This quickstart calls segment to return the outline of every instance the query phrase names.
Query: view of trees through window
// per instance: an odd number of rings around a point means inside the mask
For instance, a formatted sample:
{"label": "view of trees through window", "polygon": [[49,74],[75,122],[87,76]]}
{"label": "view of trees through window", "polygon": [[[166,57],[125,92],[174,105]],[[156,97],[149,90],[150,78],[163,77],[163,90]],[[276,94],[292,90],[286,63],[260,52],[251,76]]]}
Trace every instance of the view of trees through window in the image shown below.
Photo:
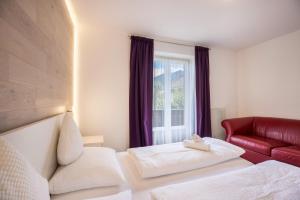
{"label": "view of trees through window", "polygon": [[158,58],[154,60],[154,70],[153,93],[153,127],[160,127],[164,126],[165,119],[165,115],[167,107],[171,107],[171,126],[179,126],[184,124],[184,116],[185,94],[185,89],[184,91],[185,83],[185,65],[186,63],[179,60],[164,60],[164,58]]}
{"label": "view of trees through window", "polygon": [[165,69],[160,60],[156,59],[154,61],[154,71],[153,90],[153,127],[160,127],[164,126],[164,115],[165,95]]}

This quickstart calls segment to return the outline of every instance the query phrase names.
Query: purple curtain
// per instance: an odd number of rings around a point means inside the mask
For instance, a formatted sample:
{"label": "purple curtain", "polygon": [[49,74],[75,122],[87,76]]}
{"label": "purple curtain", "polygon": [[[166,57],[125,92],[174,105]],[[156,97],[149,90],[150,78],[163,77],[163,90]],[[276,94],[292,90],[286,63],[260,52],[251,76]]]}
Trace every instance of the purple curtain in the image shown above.
{"label": "purple curtain", "polygon": [[141,37],[133,36],[131,38],[130,66],[130,86],[129,103],[130,143],[130,147],[138,147],[152,145],[152,118],[153,84],[153,57],[154,53],[153,44],[154,43],[152,39],[145,38]]}
{"label": "purple curtain", "polygon": [[210,97],[209,74],[209,49],[204,47],[196,46],[195,49],[195,62],[196,84],[196,115],[197,127],[196,125],[197,134],[201,136],[202,137],[210,137],[212,136],[211,129],[211,122],[210,101]]}

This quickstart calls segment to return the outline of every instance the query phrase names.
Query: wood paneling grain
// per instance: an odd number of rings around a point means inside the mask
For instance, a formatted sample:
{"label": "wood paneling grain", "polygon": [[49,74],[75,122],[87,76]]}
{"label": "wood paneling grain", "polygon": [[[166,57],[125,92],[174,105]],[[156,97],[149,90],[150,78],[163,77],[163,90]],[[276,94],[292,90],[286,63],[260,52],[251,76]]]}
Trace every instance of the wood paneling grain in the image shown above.
{"label": "wood paneling grain", "polygon": [[36,86],[37,85],[42,81],[39,77],[40,73],[40,70],[24,62],[15,56],[13,55],[9,55],[9,80],[12,82],[14,82],[22,84],[28,84],[32,86]]}
{"label": "wood paneling grain", "polygon": [[37,19],[37,5],[36,5],[38,0],[17,0],[17,2],[31,19],[32,19],[35,23]]}
{"label": "wood paneling grain", "polygon": [[0,3],[0,132],[21,126],[65,111],[72,106],[72,66],[73,44],[73,29],[71,21],[65,5],[64,0],[1,0]]}
{"label": "wood paneling grain", "polygon": [[0,112],[5,111],[9,111],[27,108],[35,108],[35,102],[36,96],[35,89],[34,87],[23,84],[8,82],[0,82]]}
{"label": "wood paneling grain", "polygon": [[4,51],[0,49],[0,81],[7,81],[9,77],[9,67],[8,54]]}
{"label": "wood paneling grain", "polygon": [[38,48],[27,39],[19,32],[12,27],[4,20],[0,17],[0,49],[2,49],[5,51],[18,57],[24,61],[32,65],[33,66],[40,68],[46,68],[47,60],[47,55]]}
{"label": "wood paneling grain", "polygon": [[[9,24],[16,30],[19,32],[33,44],[38,47],[39,47],[39,50],[43,50],[43,51],[47,52],[49,46],[52,44],[51,39],[45,35],[29,16],[26,13],[15,0],[0,0],[7,3],[0,3],[0,17],[3,19]],[[53,14],[52,10],[48,10],[48,12],[52,12]],[[48,3],[53,2],[51,1],[47,1]],[[44,11],[46,15],[47,12],[45,11]]]}

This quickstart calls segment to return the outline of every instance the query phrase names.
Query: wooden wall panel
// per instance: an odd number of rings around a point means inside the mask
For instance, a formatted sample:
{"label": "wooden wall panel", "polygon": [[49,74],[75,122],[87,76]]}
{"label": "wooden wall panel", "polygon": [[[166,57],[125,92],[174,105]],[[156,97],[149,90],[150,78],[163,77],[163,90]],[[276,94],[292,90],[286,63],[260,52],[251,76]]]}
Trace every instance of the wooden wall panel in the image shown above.
{"label": "wooden wall panel", "polygon": [[65,111],[72,108],[72,83],[73,27],[64,0],[1,0],[0,3],[0,132],[15,128]]}

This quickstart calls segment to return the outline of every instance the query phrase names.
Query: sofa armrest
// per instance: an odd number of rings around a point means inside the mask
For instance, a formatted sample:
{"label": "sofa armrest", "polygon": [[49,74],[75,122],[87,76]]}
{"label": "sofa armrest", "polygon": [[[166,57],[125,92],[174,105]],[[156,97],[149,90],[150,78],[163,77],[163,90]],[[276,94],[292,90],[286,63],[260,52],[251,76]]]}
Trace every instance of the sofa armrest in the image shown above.
{"label": "sofa armrest", "polygon": [[235,134],[249,134],[253,131],[252,130],[253,117],[245,117],[243,118],[236,118],[223,120],[221,124],[225,130],[227,135],[226,140],[228,142],[230,142],[230,137]]}

